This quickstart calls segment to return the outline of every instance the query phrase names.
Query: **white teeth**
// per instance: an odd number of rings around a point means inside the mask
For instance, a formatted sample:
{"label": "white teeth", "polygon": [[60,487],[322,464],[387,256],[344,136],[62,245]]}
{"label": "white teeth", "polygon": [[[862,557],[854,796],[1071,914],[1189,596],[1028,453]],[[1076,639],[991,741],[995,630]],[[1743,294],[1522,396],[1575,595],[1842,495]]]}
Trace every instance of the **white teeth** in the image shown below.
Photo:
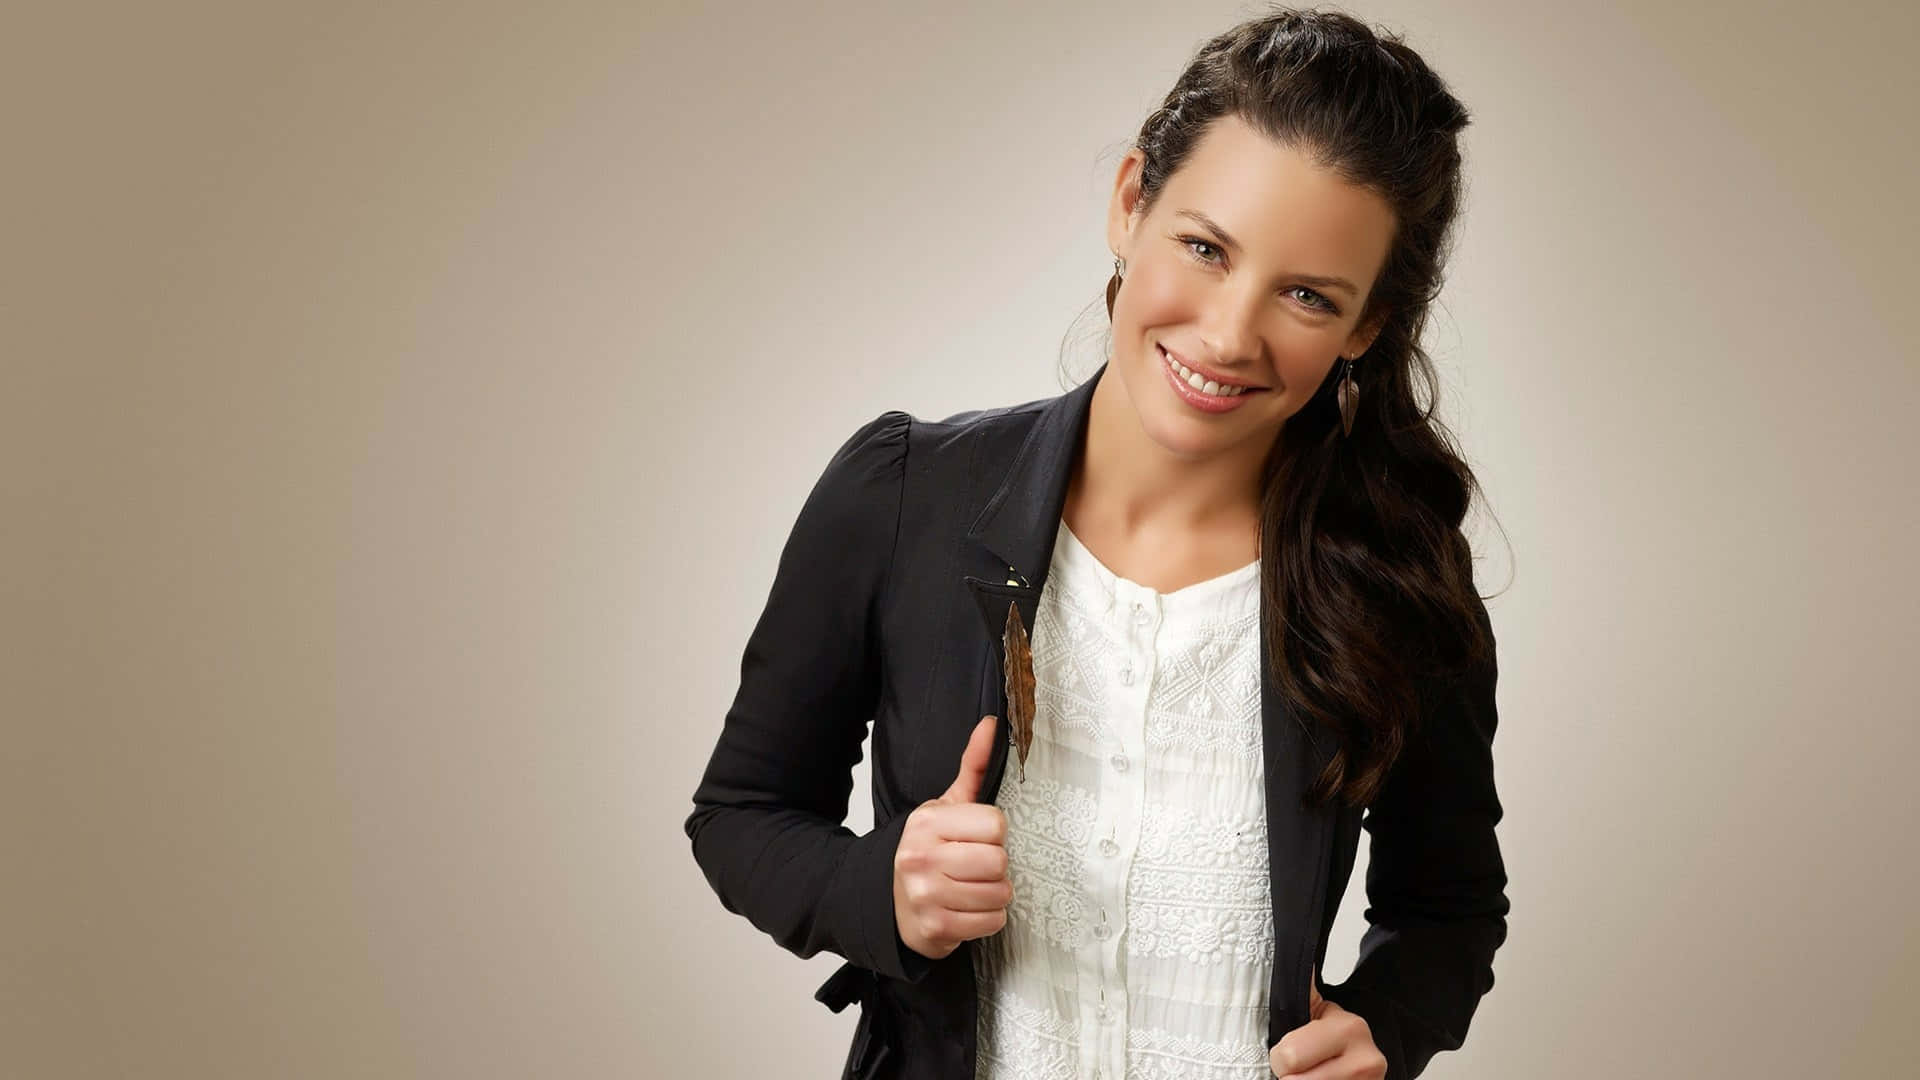
{"label": "white teeth", "polygon": [[1212,380],[1209,380],[1185,367],[1163,351],[1167,364],[1189,385],[1200,392],[1213,396],[1238,396],[1246,392],[1246,387],[1224,386]]}

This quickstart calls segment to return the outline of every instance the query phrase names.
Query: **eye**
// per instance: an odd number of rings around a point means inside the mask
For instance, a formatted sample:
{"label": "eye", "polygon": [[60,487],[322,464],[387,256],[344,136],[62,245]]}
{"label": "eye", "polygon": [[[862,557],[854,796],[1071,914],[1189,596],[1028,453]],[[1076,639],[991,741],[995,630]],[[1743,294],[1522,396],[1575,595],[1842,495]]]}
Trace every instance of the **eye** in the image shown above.
{"label": "eye", "polygon": [[1197,237],[1185,236],[1179,238],[1181,243],[1186,246],[1191,257],[1205,265],[1217,265],[1215,260],[1199,253],[1195,249],[1195,245],[1205,248],[1212,252],[1218,252],[1219,248],[1208,241]]}
{"label": "eye", "polygon": [[1287,291],[1291,293],[1303,293],[1314,299],[1308,305],[1329,312],[1337,312],[1337,308],[1331,301],[1311,289],[1304,286],[1297,286]]}

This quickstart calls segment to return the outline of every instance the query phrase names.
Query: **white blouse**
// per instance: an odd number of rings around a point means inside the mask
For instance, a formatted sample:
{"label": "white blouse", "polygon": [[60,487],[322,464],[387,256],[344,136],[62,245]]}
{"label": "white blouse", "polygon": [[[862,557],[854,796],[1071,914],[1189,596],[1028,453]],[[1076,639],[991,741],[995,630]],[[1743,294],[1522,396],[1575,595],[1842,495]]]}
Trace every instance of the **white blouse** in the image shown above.
{"label": "white blouse", "polygon": [[983,1080],[1268,1080],[1267,997],[1273,947],[1260,715],[1259,562],[1164,595],[1110,572],[1062,522],[1031,636],[1036,682],[1034,736],[1022,780],[1017,758],[1010,758],[996,802],[1009,819],[1006,846],[1014,895],[1003,930],[974,944],[979,1010],[977,1076]]}

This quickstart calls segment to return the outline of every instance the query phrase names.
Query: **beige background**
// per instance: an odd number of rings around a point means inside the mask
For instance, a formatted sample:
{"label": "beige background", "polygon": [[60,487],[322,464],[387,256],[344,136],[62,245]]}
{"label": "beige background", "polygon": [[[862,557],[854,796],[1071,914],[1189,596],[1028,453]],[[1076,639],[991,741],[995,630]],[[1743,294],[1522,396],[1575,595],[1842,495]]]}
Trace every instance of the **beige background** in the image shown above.
{"label": "beige background", "polygon": [[[1255,8],[1229,3],[445,5],[37,5],[10,13],[0,56],[5,161],[0,264],[0,1076],[64,1078],[835,1076],[853,1021],[810,1000],[834,958],[796,959],[718,905],[680,832],[788,525],[829,453],[858,423],[894,406],[928,417],[1056,393],[1063,337],[1071,373],[1090,370],[1108,261],[1099,221],[1118,153],[1196,44]],[[1431,343],[1448,382],[1445,406],[1492,498],[1475,522],[1503,658],[1498,759],[1514,918],[1466,1049],[1435,1059],[1433,1078],[1886,1076],[1920,1058],[1915,852],[1920,413],[1913,6],[1646,3],[1375,3],[1355,11],[1407,33],[1471,106],[1469,216]],[[1334,939],[1331,974],[1345,975],[1360,931],[1360,867]]]}

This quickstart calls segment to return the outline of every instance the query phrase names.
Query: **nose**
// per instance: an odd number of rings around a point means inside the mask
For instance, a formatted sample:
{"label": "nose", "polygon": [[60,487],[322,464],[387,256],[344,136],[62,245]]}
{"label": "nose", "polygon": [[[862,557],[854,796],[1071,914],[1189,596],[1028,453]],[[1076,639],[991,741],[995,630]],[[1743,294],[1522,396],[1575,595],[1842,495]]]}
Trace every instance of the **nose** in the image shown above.
{"label": "nose", "polygon": [[1207,361],[1217,366],[1223,374],[1235,375],[1259,363],[1262,351],[1260,328],[1263,297],[1249,294],[1250,290],[1221,289],[1214,294],[1202,331],[1202,338],[1209,351]]}

